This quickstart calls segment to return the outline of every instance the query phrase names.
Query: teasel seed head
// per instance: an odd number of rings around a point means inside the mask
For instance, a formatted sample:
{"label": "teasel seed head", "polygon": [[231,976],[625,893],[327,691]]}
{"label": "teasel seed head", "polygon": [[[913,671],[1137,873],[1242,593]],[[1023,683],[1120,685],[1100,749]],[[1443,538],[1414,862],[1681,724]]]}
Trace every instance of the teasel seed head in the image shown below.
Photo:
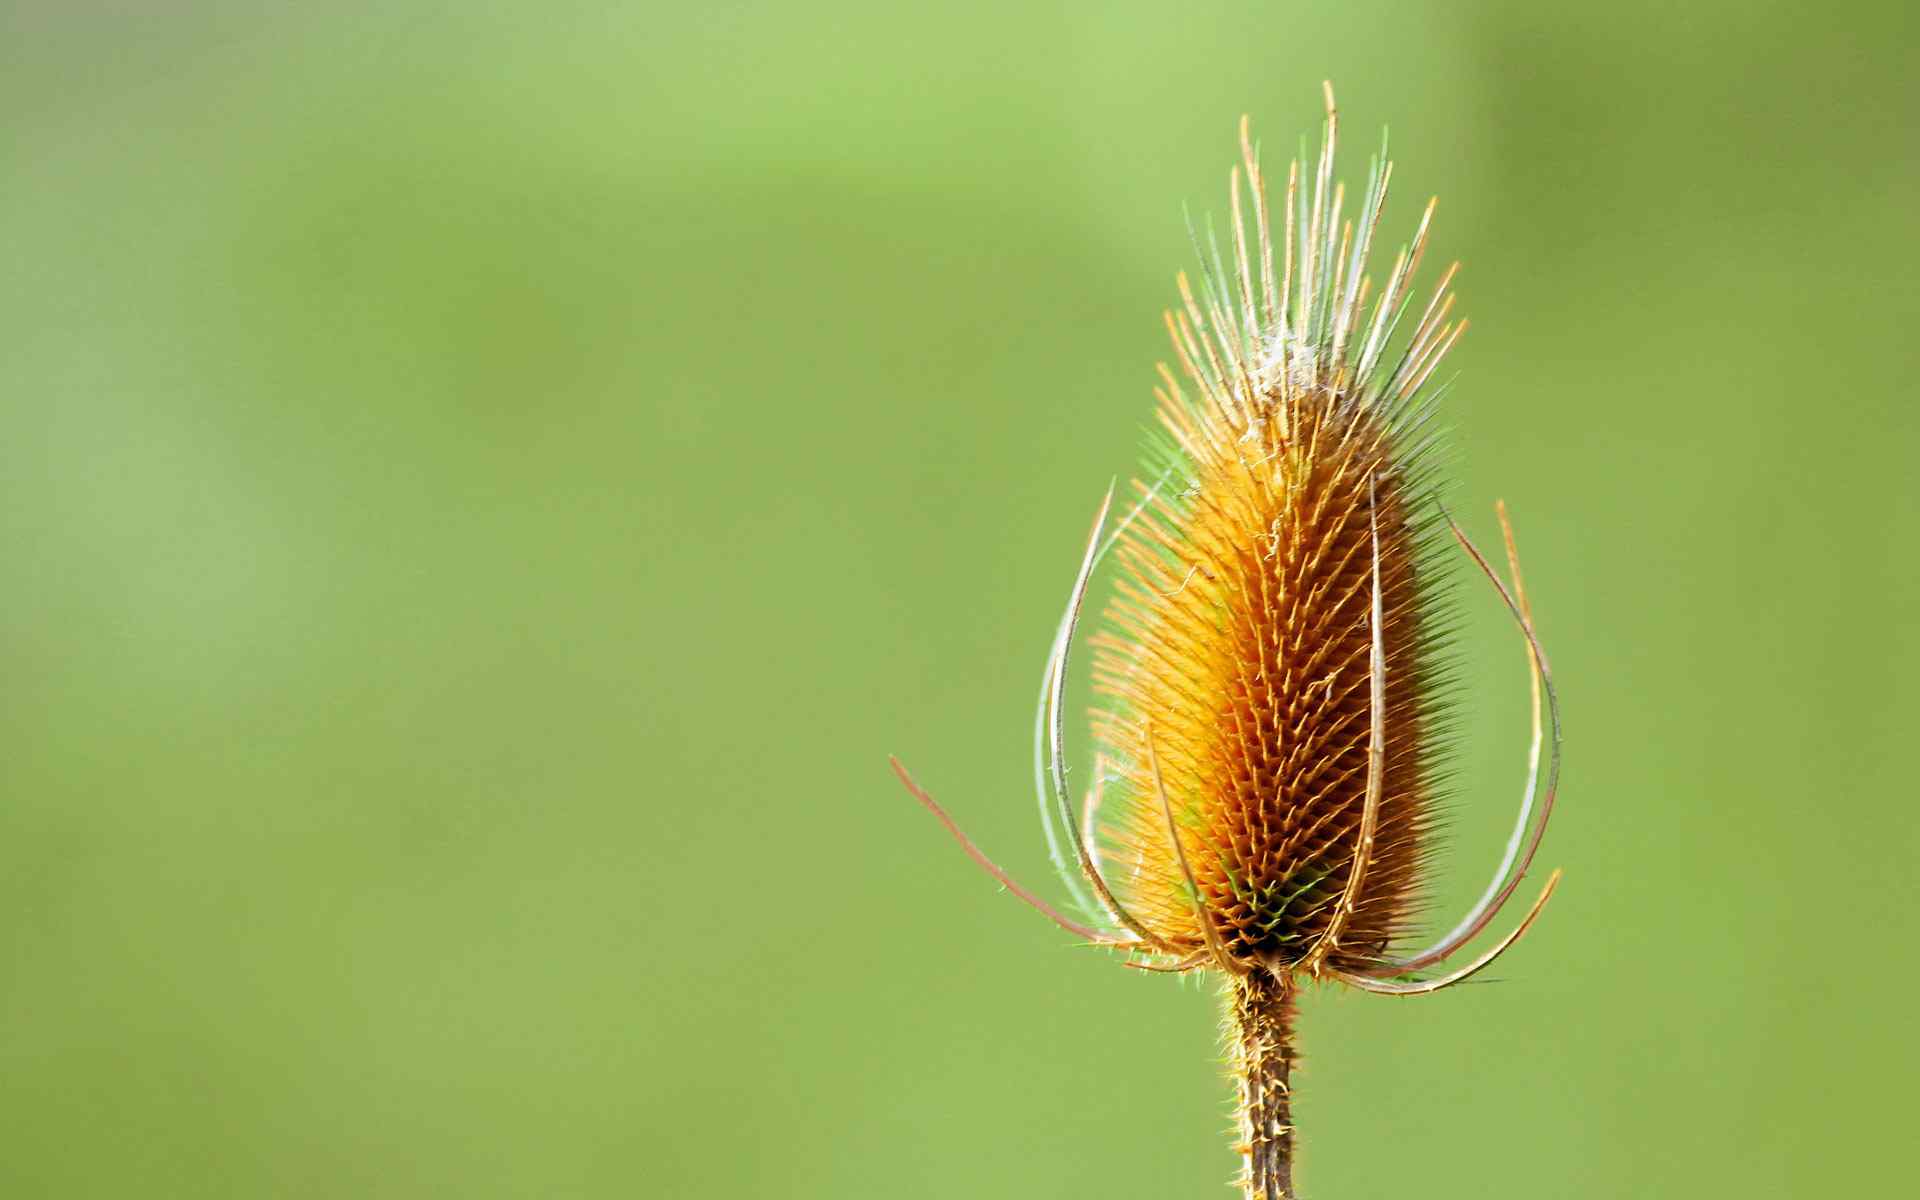
{"label": "teasel seed head", "polygon": [[[1474,961],[1423,979],[1480,934],[1515,893],[1545,832],[1558,775],[1559,722],[1551,678],[1534,630],[1504,509],[1511,587],[1502,580],[1434,498],[1431,376],[1467,325],[1453,317],[1452,266],[1422,302],[1412,286],[1426,249],[1432,203],[1376,290],[1367,268],[1393,170],[1381,152],[1351,215],[1333,170],[1338,118],[1330,87],[1320,156],[1291,166],[1276,211],[1243,117],[1227,238],[1195,232],[1199,283],[1178,277],[1179,306],[1165,316],[1179,371],[1161,367],[1154,469],[1133,483],[1126,513],[1108,533],[1112,494],[1101,507],[1043,673],[1035,743],[1036,788],[1050,853],[1085,921],[1064,915],[993,865],[895,762],[902,779],[989,872],[1077,937],[1129,952],[1130,965],[1165,971],[1216,969],[1227,974],[1248,1197],[1283,1197],[1291,1191],[1291,995],[1301,979],[1330,979],[1384,994],[1426,995],[1475,974],[1530,926],[1559,878],[1556,871],[1519,925]],[[1533,734],[1519,818],[1491,885],[1465,919],[1425,949],[1395,952],[1414,930],[1434,838],[1448,630],[1438,593],[1439,555],[1456,542],[1488,577],[1523,633],[1533,700]],[[1095,771],[1077,812],[1067,787],[1062,697],[1084,596],[1095,568],[1110,557],[1117,569],[1104,629],[1093,637]]]}

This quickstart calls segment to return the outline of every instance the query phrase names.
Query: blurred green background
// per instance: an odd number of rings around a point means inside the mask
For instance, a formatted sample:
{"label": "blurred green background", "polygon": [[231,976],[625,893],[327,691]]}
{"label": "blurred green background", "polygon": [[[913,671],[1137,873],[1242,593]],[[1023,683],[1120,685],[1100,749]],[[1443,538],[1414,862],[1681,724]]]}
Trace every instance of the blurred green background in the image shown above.
{"label": "blurred green background", "polygon": [[[1464,259],[1453,504],[1485,536],[1496,495],[1512,504],[1569,720],[1563,807],[1542,859],[1569,872],[1543,923],[1487,984],[1416,1003],[1316,992],[1304,1015],[1302,1184],[1308,1197],[1893,1195],[1913,1141],[1914,733],[1920,706],[1914,223],[1920,200],[1910,5],[1781,3],[1060,5],[144,5],[65,0],[0,9],[0,1192],[8,1196],[1224,1196],[1233,1171],[1212,988],[1121,970],[995,892],[887,774],[895,751],[1016,874],[1048,883],[1028,785],[1030,695],[1089,517],[1110,476],[1131,470],[1186,237],[1180,209],[1220,210],[1240,112],[1279,148],[1316,126],[1322,77],[1340,88],[1352,180],[1386,124],[1398,164],[1391,241],[1438,192],[1437,257]],[[1468,590],[1466,738],[1443,907],[1478,892],[1517,793],[1524,742],[1524,661],[1491,595]]]}

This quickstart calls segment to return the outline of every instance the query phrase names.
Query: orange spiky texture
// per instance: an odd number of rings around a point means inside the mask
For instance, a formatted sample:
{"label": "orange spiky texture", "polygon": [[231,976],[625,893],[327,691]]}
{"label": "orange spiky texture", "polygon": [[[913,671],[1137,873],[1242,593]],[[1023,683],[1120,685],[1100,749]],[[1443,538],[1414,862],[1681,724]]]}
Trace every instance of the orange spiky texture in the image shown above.
{"label": "orange spiky texture", "polygon": [[[1161,368],[1162,470],[1134,484],[1136,503],[1110,537],[1103,505],[1048,659],[1036,727],[1036,783],[1050,851],[1087,924],[1067,917],[1004,875],[897,765],[902,780],[988,871],[1077,937],[1131,952],[1130,964],[1154,970],[1217,969],[1227,974],[1246,1197],[1274,1200],[1291,1194],[1291,1013],[1298,979],[1333,979],[1386,995],[1430,994],[1480,971],[1524,933],[1555,886],[1557,871],[1520,924],[1479,958],[1434,979],[1416,976],[1460,951],[1501,911],[1530,865],[1551,811],[1558,766],[1558,706],[1532,623],[1504,510],[1511,591],[1430,496],[1427,381],[1466,325],[1452,320],[1451,267],[1413,321],[1412,279],[1425,249],[1431,204],[1376,295],[1365,269],[1392,168],[1376,159],[1353,221],[1342,220],[1345,190],[1332,181],[1337,118],[1328,87],[1325,138],[1310,178],[1294,163],[1278,223],[1243,118],[1240,165],[1231,173],[1231,254],[1207,238],[1199,293],[1180,276],[1181,307],[1166,317],[1181,375]],[[1432,843],[1444,649],[1435,580],[1443,526],[1491,580],[1524,634],[1533,689],[1533,739],[1519,820],[1486,895],[1454,929],[1424,949],[1394,958],[1389,951],[1411,931]],[[1095,567],[1110,553],[1118,567],[1105,630],[1093,638],[1095,777],[1078,815],[1068,799],[1061,700],[1082,600]],[[1551,742],[1545,788],[1537,788],[1543,743]]]}
{"label": "orange spiky texture", "polygon": [[[1304,963],[1365,970],[1407,926],[1433,821],[1434,730],[1438,705],[1434,590],[1415,513],[1424,481],[1417,387],[1462,327],[1442,323],[1451,303],[1444,279],[1398,368],[1378,379],[1377,349],[1401,306],[1425,242],[1425,223],[1362,326],[1363,269],[1389,170],[1376,161],[1356,227],[1347,223],[1335,248],[1343,191],[1326,192],[1335,142],[1332,110],[1310,207],[1298,223],[1299,169],[1289,179],[1285,246],[1300,245],[1298,278],[1274,277],[1265,186],[1250,146],[1244,152],[1258,239],[1251,257],[1234,173],[1233,271],[1209,270],[1204,307],[1182,275],[1183,311],[1167,317],[1191,393],[1170,377],[1157,416],[1173,442],[1172,488],[1136,483],[1144,504],[1113,546],[1121,574],[1107,617],[1112,631],[1096,637],[1094,731],[1121,817],[1111,841],[1121,900],[1158,943],[1182,958],[1217,944],[1231,963],[1285,971]],[[1377,713],[1374,694],[1376,642],[1386,663]],[[1169,834],[1161,793],[1175,816]]]}
{"label": "orange spiky texture", "polygon": [[[1197,953],[1216,936],[1233,962],[1285,970],[1307,960],[1341,915],[1345,924],[1324,956],[1329,966],[1364,969],[1405,929],[1432,820],[1433,620],[1408,493],[1413,475],[1389,419],[1321,384],[1281,381],[1269,385],[1247,431],[1233,431],[1214,407],[1192,415],[1212,428],[1188,445],[1193,479],[1177,498],[1153,503],[1121,536],[1114,551],[1123,573],[1107,615],[1115,632],[1093,638],[1095,692],[1113,702],[1093,719],[1102,755],[1117,768],[1108,785],[1121,812],[1112,861],[1124,903],[1159,940],[1182,954]],[[1371,780],[1373,646],[1377,638],[1392,669],[1384,674],[1384,754],[1370,852],[1355,895],[1342,902],[1360,857]],[[1163,818],[1161,790],[1169,799],[1191,883]]]}

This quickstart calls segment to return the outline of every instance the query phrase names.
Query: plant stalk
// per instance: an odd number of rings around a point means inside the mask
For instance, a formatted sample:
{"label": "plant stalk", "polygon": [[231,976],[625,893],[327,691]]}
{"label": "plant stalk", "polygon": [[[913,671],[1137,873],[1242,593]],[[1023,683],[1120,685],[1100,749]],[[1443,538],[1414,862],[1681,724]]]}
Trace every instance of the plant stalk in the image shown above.
{"label": "plant stalk", "polygon": [[1234,1067],[1239,1087],[1239,1124],[1244,1167],[1240,1181],[1244,1200],[1294,1200],[1292,1170],[1295,1141],[1291,1115],[1290,1071],[1294,1056],[1292,1029],[1295,1006],[1291,982],[1260,968],[1231,981],[1229,998]]}

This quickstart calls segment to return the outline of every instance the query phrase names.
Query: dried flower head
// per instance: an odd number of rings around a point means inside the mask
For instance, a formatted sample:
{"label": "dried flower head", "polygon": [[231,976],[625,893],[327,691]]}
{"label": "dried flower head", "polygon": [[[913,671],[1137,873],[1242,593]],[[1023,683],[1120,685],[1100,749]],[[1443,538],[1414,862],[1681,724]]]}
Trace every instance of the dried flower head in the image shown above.
{"label": "dried flower head", "polygon": [[[1220,970],[1228,979],[1229,1031],[1239,1086],[1243,1194],[1265,1200],[1291,1196],[1292,995],[1303,980],[1333,980],[1384,995],[1428,995],[1484,969],[1527,929],[1554,888],[1556,871],[1518,927],[1472,961],[1426,978],[1485,929],[1516,891],[1543,836],[1557,778],[1559,727],[1551,680],[1534,634],[1504,509],[1511,591],[1431,495],[1430,376],[1467,324],[1452,320],[1451,267],[1417,311],[1411,284],[1426,246],[1431,204],[1376,295],[1366,269],[1392,166],[1376,159],[1353,220],[1342,220],[1346,191],[1332,179],[1337,119],[1329,86],[1324,142],[1310,175],[1292,164],[1278,221],[1243,118],[1241,166],[1232,171],[1230,252],[1197,237],[1202,287],[1178,278],[1181,306],[1166,317],[1180,374],[1161,367],[1159,468],[1136,484],[1133,507],[1109,535],[1103,503],[1046,664],[1036,725],[1036,784],[1053,861],[1087,921],[1072,920],[1006,876],[896,764],[902,779],[985,869],[1068,931],[1154,971]],[[1445,701],[1436,555],[1456,540],[1492,582],[1524,634],[1533,693],[1533,739],[1519,819],[1486,895],[1451,931],[1425,948],[1394,954],[1412,931],[1433,839],[1438,743]],[[1083,597],[1095,568],[1110,556],[1118,568],[1106,629],[1094,638],[1093,783],[1076,814],[1064,771],[1062,694]]]}

